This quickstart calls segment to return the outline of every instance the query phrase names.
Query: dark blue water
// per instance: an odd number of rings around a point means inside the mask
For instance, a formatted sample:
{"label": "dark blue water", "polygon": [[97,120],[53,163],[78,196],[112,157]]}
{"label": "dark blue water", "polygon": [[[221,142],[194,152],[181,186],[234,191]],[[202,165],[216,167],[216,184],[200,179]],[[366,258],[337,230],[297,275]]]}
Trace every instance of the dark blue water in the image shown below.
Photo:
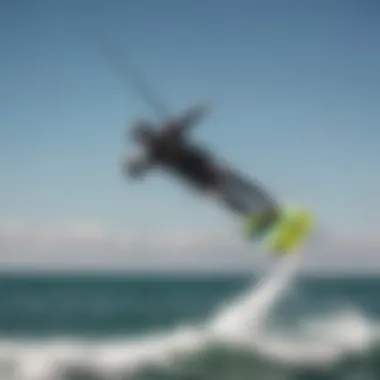
{"label": "dark blue water", "polygon": [[105,275],[87,276],[74,275],[40,276],[33,275],[25,276],[9,275],[0,277],[0,335],[21,336],[56,334],[102,335],[139,332],[152,327],[166,327],[182,321],[198,321],[207,316],[219,302],[227,297],[232,297],[252,283],[252,279],[239,277],[221,277],[201,278],[197,277],[129,276],[109,276]]}

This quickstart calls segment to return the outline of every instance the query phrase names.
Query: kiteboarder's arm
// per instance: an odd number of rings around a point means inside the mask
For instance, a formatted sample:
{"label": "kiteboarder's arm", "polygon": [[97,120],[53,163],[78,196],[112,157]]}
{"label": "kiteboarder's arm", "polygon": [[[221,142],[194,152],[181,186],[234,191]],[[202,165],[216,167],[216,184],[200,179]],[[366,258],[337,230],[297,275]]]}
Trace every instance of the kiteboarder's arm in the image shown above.
{"label": "kiteboarder's arm", "polygon": [[189,109],[183,116],[173,120],[166,124],[164,128],[164,133],[169,133],[167,134],[181,136],[193,127],[203,119],[208,111],[208,107],[204,106],[198,106]]}
{"label": "kiteboarder's arm", "polygon": [[127,159],[125,159],[122,165],[124,174],[130,177],[136,178],[140,178],[141,177],[155,164],[149,155],[144,154]]}
{"label": "kiteboarder's arm", "polygon": [[185,115],[182,119],[182,123],[185,129],[188,129],[194,126],[202,120],[206,115],[209,109],[209,107],[205,106],[199,106],[201,105],[194,107],[189,109]]}

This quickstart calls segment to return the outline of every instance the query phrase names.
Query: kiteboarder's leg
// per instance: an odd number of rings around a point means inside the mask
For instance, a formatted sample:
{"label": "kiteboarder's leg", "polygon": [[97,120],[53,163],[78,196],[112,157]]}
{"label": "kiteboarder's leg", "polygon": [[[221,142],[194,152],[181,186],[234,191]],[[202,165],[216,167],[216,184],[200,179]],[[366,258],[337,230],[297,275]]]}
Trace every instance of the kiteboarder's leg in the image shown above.
{"label": "kiteboarder's leg", "polygon": [[258,186],[233,173],[226,171],[223,177],[219,191],[220,191],[219,197],[226,206],[233,212],[245,217],[248,216],[252,216],[258,219],[261,226],[265,228],[277,220],[279,213],[279,209],[273,200]]}

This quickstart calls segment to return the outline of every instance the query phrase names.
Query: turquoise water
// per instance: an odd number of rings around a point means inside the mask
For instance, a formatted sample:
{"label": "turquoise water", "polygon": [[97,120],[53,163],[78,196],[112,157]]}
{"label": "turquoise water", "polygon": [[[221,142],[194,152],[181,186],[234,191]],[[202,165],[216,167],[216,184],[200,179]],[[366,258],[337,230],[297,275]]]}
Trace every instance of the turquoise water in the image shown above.
{"label": "turquoise water", "polygon": [[[377,324],[380,319],[380,278],[314,278],[286,276],[280,280],[276,274],[265,280],[263,287],[259,287],[257,278],[246,276],[165,276],[59,275],[3,275],[0,280],[0,378],[8,379],[226,379],[380,379],[380,352],[378,348]],[[293,282],[290,288],[284,283],[293,277]],[[218,319],[218,328],[213,330],[209,326],[215,326]]]}

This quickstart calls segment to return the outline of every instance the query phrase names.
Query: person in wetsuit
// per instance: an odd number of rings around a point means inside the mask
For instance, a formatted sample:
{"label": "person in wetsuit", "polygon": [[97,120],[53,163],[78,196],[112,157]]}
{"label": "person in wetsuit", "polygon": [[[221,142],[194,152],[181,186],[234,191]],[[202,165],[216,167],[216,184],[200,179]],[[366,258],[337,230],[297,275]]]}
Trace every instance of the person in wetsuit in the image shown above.
{"label": "person in wetsuit", "polygon": [[265,213],[267,222],[271,222],[277,213],[275,205],[259,188],[219,164],[206,150],[189,143],[187,136],[188,129],[194,124],[194,120],[199,119],[199,110],[194,110],[197,112],[188,113],[184,118],[170,121],[159,131],[154,130],[150,125],[144,124],[136,125],[132,131],[133,139],[144,148],[144,157],[127,165],[128,174],[134,177],[138,177],[151,167],[158,165],[179,176],[193,186],[205,193],[209,193],[221,200],[232,211],[240,215],[246,215],[252,213]]}

